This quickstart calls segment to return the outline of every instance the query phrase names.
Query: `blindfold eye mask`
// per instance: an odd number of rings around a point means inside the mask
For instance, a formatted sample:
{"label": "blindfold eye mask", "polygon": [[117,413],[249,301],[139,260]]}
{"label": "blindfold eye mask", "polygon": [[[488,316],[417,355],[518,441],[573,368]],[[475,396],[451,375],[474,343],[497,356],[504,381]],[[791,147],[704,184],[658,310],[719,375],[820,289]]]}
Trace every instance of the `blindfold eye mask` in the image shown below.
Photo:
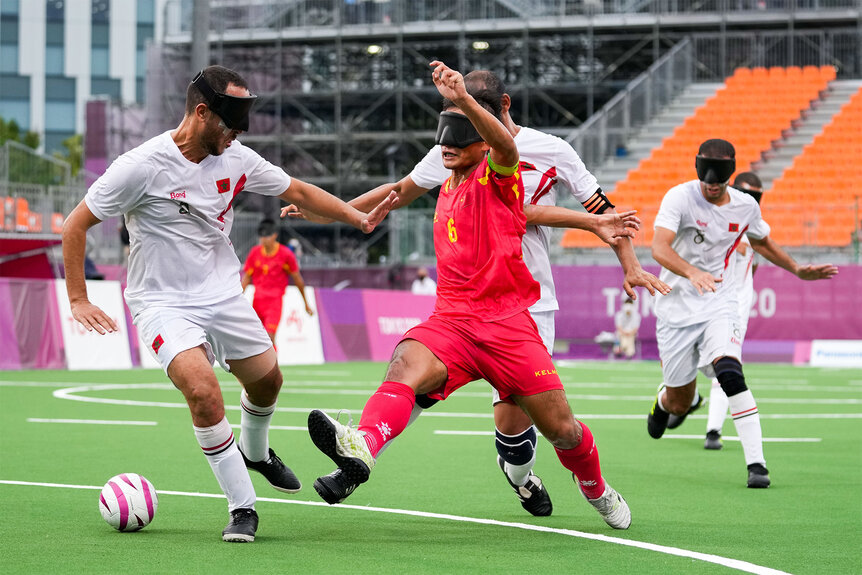
{"label": "blindfold eye mask", "polygon": [[191,82],[201,93],[209,108],[218,115],[230,130],[247,131],[249,126],[249,113],[257,96],[239,97],[217,92],[205,81],[202,70]]}
{"label": "blindfold eye mask", "polygon": [[696,158],[696,169],[699,181],[709,184],[723,184],[729,181],[736,168],[735,159],[724,159],[710,158],[699,155]]}
{"label": "blindfold eye mask", "polygon": [[479,134],[466,115],[445,111],[440,113],[438,127],[435,139],[435,144],[459,148],[464,148],[474,143],[483,141],[483,139]]}

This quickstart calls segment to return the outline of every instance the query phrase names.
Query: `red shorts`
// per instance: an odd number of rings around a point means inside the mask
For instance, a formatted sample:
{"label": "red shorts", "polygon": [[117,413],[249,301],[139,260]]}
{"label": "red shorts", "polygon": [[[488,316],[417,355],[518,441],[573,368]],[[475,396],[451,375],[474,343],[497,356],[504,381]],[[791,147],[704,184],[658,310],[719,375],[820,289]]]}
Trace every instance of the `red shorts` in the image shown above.
{"label": "red shorts", "polygon": [[432,398],[442,399],[469,382],[484,378],[498,391],[502,400],[511,402],[509,395],[530,396],[549,390],[564,389],[550,356],[538,333],[537,327],[528,311],[524,310],[515,316],[494,322],[486,322],[473,319],[459,319],[449,316],[433,315],[426,321],[408,330],[403,339],[413,339],[423,344],[446,365],[448,372],[447,382],[427,395]]}
{"label": "red shorts", "polygon": [[268,333],[273,334],[276,332],[281,319],[283,300],[283,296],[263,296],[259,297],[255,295],[252,304],[254,310],[260,319]]}

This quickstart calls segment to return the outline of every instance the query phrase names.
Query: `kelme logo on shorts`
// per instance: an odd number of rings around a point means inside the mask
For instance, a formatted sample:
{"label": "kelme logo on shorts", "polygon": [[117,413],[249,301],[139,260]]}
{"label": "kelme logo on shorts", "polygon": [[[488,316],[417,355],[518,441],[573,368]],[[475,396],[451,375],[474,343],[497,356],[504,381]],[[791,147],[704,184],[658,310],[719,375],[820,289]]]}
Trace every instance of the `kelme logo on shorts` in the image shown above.
{"label": "kelme logo on shorts", "polygon": [[156,354],[159,350],[162,345],[163,345],[164,341],[161,335],[160,334],[155,337],[152,343],[152,348]]}

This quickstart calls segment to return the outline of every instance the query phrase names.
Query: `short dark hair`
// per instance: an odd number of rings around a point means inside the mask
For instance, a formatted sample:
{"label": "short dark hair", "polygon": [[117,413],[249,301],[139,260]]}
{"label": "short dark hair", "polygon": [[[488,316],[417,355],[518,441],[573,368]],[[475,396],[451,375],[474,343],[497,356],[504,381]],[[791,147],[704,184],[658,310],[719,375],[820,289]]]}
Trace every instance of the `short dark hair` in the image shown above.
{"label": "short dark hair", "polygon": [[700,155],[706,157],[718,158],[723,157],[734,159],[735,157],[735,147],[729,142],[722,139],[710,139],[703,142],[700,146],[698,153]]}
{"label": "short dark hair", "polygon": [[[502,105],[502,97],[505,93],[505,86],[501,79],[494,73],[488,70],[476,70],[464,75],[464,81],[467,92],[484,108],[494,115],[497,119],[501,119]],[[444,110],[455,106],[455,104],[444,97],[442,106]]]}
{"label": "short dark hair", "polygon": [[275,221],[267,218],[261,221],[258,227],[258,237],[266,237],[278,233],[278,227]]}
{"label": "short dark hair", "polygon": [[761,180],[754,172],[740,172],[735,178],[732,187],[739,189],[741,184],[748,184],[750,187],[762,189],[763,185]]}
{"label": "short dark hair", "polygon": [[[219,65],[213,65],[203,69],[203,77],[206,82],[215,92],[224,93],[230,83],[239,87],[248,89],[248,86],[243,77],[233,70]],[[186,102],[185,111],[186,115],[191,115],[198,104],[203,103],[209,105],[203,95],[197,87],[190,82],[187,89]]]}

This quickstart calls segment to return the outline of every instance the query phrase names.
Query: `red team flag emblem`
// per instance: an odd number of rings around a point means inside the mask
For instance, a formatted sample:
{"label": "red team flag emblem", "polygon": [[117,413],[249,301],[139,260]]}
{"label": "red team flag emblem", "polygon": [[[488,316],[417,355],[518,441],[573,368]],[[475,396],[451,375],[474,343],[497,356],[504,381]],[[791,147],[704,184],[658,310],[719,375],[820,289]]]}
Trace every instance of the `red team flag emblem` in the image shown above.
{"label": "red team flag emblem", "polygon": [[155,337],[152,343],[152,348],[156,354],[159,350],[162,345],[163,345],[164,341],[161,335],[160,334]]}
{"label": "red team flag emblem", "polygon": [[729,223],[729,232],[734,232],[734,233],[739,231],[739,224],[735,223]]}
{"label": "red team flag emblem", "polygon": [[230,189],[230,179],[228,178],[219,180],[216,182],[219,193],[227,193]]}

